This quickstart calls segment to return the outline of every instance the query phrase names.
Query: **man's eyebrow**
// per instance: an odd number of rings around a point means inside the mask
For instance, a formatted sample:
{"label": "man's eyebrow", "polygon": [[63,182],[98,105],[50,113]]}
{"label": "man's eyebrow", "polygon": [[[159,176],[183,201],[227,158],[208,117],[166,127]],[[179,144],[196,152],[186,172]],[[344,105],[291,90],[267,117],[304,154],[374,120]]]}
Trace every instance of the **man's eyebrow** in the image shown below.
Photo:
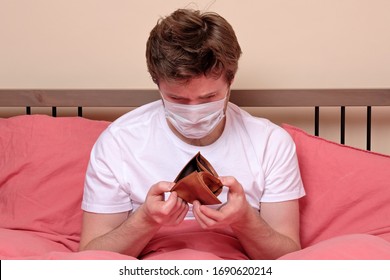
{"label": "man's eyebrow", "polygon": [[183,96],[171,93],[165,93],[165,95],[171,98],[176,99],[180,99],[184,100],[189,98],[183,97]]}
{"label": "man's eyebrow", "polygon": [[[190,98],[184,97],[182,96],[174,93],[166,92],[167,93],[162,93],[163,95],[174,99],[187,100]],[[197,97],[200,99],[204,99],[214,95],[218,94],[219,90],[214,90],[214,91],[203,94]]]}
{"label": "man's eyebrow", "polygon": [[218,92],[219,91],[215,91],[211,92],[204,94],[198,97],[201,98],[206,98],[217,94]]}

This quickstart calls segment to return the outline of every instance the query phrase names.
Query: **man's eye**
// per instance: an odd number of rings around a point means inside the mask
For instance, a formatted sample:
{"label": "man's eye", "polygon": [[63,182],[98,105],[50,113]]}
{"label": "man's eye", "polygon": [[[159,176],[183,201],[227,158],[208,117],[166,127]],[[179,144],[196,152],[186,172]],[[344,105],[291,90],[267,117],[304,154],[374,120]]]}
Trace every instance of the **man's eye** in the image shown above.
{"label": "man's eye", "polygon": [[215,97],[216,95],[217,94],[213,94],[211,95],[205,96],[204,99],[211,99]]}
{"label": "man's eye", "polygon": [[180,97],[174,96],[170,96],[170,99],[178,101],[176,100],[182,100],[182,98]]}

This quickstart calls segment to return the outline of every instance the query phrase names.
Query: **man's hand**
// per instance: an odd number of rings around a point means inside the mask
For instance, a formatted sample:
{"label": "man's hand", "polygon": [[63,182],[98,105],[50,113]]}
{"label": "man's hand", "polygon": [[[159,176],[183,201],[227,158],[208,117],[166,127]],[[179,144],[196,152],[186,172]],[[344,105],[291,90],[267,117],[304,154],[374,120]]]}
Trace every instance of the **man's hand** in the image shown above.
{"label": "man's hand", "polygon": [[177,225],[181,223],[184,219],[188,211],[189,207],[187,203],[177,196],[177,192],[172,192],[169,197],[165,202],[164,197],[164,192],[169,192],[175,183],[169,182],[158,182],[151,187],[148,193],[144,204],[140,208],[139,210],[143,211],[146,220],[152,224],[156,224],[160,226]]}
{"label": "man's hand", "polygon": [[233,177],[219,177],[223,185],[229,188],[227,203],[223,205],[217,210],[200,204],[199,201],[193,201],[193,209],[194,215],[196,219],[202,228],[206,229],[217,228],[223,228],[228,226],[245,222],[245,217],[247,217],[249,212],[253,212],[254,210],[249,204],[246,199],[245,193],[240,183]]}
{"label": "man's hand", "polygon": [[263,203],[261,214],[256,210],[247,202],[243,188],[235,178],[231,177],[221,177],[222,184],[229,188],[227,203],[216,210],[200,204],[197,200],[193,202],[193,211],[196,219],[202,228],[207,229],[231,227],[247,254],[252,259],[275,259],[283,255],[300,249],[299,236],[299,205],[297,200],[272,203]]}

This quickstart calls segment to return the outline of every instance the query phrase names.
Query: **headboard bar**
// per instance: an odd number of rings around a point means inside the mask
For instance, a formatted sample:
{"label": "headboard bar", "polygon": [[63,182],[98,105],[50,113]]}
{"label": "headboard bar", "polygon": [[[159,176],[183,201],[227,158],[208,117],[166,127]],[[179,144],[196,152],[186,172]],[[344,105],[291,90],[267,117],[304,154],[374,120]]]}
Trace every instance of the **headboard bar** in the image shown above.
{"label": "headboard bar", "polygon": [[[12,89],[0,89],[0,107],[92,107],[137,107],[155,100],[159,99],[159,94],[157,90],[133,89],[53,89],[34,89],[30,90]],[[390,89],[285,89],[271,89],[247,90],[233,89],[231,95],[231,101],[236,104],[243,107],[303,107],[326,106],[390,106]]]}
{"label": "headboard bar", "polygon": [[367,150],[371,150],[371,129],[372,117],[371,119],[372,113],[372,108],[371,106],[367,106],[367,113],[366,122],[367,126],[366,129],[366,148]]}

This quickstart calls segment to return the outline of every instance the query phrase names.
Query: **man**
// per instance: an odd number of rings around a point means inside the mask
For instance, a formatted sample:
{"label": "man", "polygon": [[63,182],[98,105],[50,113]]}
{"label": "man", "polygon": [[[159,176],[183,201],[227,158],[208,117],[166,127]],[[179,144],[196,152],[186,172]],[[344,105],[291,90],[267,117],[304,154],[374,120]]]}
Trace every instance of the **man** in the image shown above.
{"label": "man", "polygon": [[[274,259],[300,248],[299,233],[299,210],[298,199],[304,195],[297,162],[294,143],[285,131],[267,120],[253,117],[233,104],[229,103],[230,89],[236,73],[241,50],[233,29],[225,19],[214,13],[202,13],[198,11],[180,9],[158,22],[150,34],[147,44],[146,54],[148,69],[161,94],[161,100],[141,107],[123,116],[112,124],[99,138],[93,149],[87,173],[82,207],[84,212],[80,250],[97,249],[114,251],[140,258],[156,249],[145,250],[159,231],[169,226],[178,230],[184,220],[195,223],[210,234],[228,229],[248,259]],[[220,197],[222,204],[214,206],[202,205],[197,201],[190,205],[177,196],[176,192],[170,192],[174,179],[183,166],[199,151],[214,166],[225,189]],[[195,251],[198,245],[185,241]],[[171,238],[176,238],[174,229]],[[219,252],[209,250],[218,256]]]}

